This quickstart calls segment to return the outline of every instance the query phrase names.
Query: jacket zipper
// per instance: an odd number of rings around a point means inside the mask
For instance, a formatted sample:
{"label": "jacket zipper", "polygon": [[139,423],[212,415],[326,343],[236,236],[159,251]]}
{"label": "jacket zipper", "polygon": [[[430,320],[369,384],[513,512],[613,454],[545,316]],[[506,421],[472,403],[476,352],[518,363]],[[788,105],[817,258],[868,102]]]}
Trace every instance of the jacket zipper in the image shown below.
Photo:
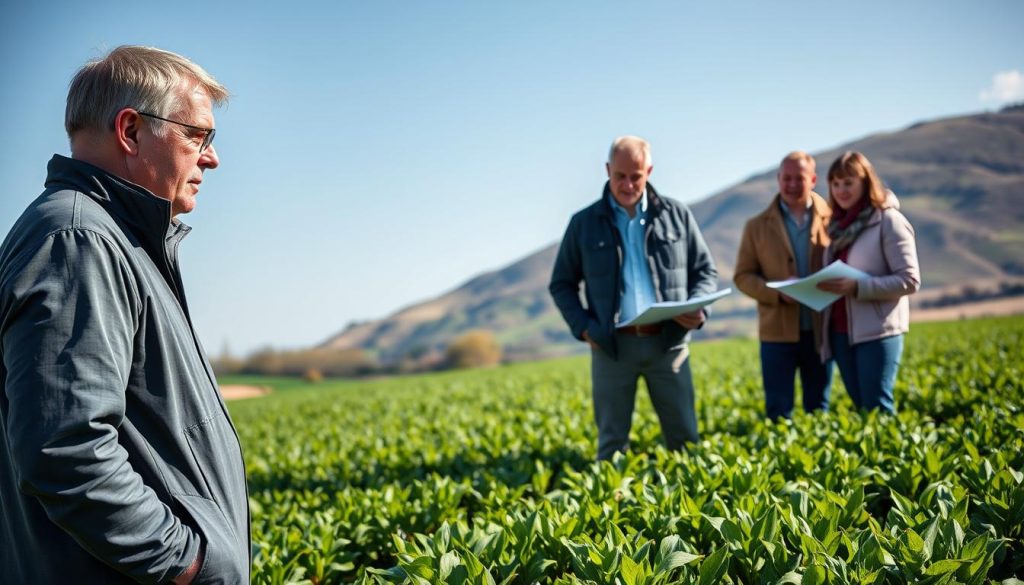
{"label": "jacket zipper", "polygon": [[618,323],[621,312],[621,298],[624,292],[623,287],[622,271],[623,267],[623,254],[624,244],[614,221],[612,221],[611,230],[616,243],[617,265],[615,274],[616,292],[617,293],[614,301],[613,324]]}

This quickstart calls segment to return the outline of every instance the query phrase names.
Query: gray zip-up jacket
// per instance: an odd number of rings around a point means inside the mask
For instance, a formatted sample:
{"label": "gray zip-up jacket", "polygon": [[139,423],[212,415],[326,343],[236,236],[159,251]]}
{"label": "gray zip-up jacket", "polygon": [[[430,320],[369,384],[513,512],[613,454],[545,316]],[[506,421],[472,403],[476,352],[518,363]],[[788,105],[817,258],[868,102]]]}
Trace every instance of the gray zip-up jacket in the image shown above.
{"label": "gray zip-up jacket", "polygon": [[[549,287],[553,299],[574,336],[581,341],[583,332],[587,331],[593,341],[612,357],[617,356],[614,331],[619,315],[622,287],[623,246],[612,212],[610,187],[606,182],[601,199],[575,214],[570,221],[557,254]],[[683,301],[695,296],[712,293],[716,290],[718,273],[709,250],[689,209],[683,204],[668,198],[659,196],[652,185],[647,183],[649,217],[644,240],[657,301]],[[687,342],[689,330],[671,320],[663,322],[662,343],[666,351]],[[586,308],[580,300],[580,284],[585,284]]]}
{"label": "gray zip-up jacket", "polygon": [[89,164],[55,155],[49,164],[45,191],[23,212],[0,249],[0,583],[164,583],[183,573],[203,548],[205,559],[195,583],[249,583],[250,542],[246,484],[240,447],[212,371],[191,324],[178,267],[177,248],[190,228],[171,218],[170,203]]}

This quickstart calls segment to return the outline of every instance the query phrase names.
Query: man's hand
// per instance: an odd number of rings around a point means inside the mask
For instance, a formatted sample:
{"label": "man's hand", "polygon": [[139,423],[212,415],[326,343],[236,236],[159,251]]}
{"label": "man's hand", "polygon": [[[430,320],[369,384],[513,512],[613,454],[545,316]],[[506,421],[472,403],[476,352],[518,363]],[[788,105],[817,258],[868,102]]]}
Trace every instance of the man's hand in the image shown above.
{"label": "man's hand", "polygon": [[582,336],[592,349],[600,349],[598,345],[591,339],[587,330],[582,333]]}
{"label": "man's hand", "polygon": [[173,580],[173,585],[190,585],[196,578],[200,570],[204,556],[202,545],[201,545],[196,557],[193,562],[186,571]]}
{"label": "man's hand", "polygon": [[703,310],[701,309],[692,312],[680,314],[672,319],[680,325],[688,329],[693,330],[699,327],[707,320]]}
{"label": "man's hand", "polygon": [[817,289],[848,297],[855,297],[858,289],[856,280],[848,278],[837,278],[823,281],[817,284]]}

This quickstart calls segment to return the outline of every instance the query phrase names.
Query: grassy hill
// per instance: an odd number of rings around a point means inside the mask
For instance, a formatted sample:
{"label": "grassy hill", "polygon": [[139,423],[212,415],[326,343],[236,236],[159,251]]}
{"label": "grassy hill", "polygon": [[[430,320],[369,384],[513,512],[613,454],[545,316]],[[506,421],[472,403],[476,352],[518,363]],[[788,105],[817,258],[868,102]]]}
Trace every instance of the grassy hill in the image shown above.
{"label": "grassy hill", "polygon": [[[925,289],[936,288],[979,279],[998,279],[1024,275],[1024,107],[999,112],[957,117],[917,124],[899,131],[872,135],[814,155],[818,161],[819,193],[828,193],[824,182],[828,166],[842,152],[850,149],[862,151],[874,162],[883,179],[899,196],[902,208],[915,227]],[[583,346],[570,337],[546,290],[557,245],[551,245],[501,269],[480,275],[443,295],[400,310],[384,319],[352,325],[324,342],[321,347],[365,349],[386,364],[410,355],[438,355],[453,337],[471,329],[494,330],[510,359],[525,359],[581,351]],[[776,190],[775,169],[767,169],[692,206],[722,275],[724,286],[731,286],[732,269],[744,221],[762,210]],[[715,315],[702,335],[714,336],[753,332],[754,303],[738,294],[717,304]]]}

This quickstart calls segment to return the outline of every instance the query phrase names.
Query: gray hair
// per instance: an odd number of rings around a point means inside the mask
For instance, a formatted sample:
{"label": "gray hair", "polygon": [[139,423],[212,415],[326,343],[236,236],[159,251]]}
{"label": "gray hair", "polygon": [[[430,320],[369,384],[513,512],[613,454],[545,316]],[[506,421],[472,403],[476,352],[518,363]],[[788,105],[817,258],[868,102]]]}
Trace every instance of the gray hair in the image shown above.
{"label": "gray hair", "polygon": [[780,163],[780,168],[786,161],[794,161],[809,168],[813,172],[815,171],[816,163],[815,159],[809,154],[804,151],[797,150],[789,153],[784,157]]}
{"label": "gray hair", "polygon": [[628,152],[631,154],[639,154],[643,156],[645,166],[649,167],[652,165],[651,148],[648,142],[640,137],[627,135],[616,138],[609,149],[608,162],[612,163],[616,154],[620,152]]}
{"label": "gray hair", "polygon": [[[181,100],[187,89],[202,88],[216,107],[226,102],[229,96],[228,90],[202,68],[183,56],[156,48],[126,45],[117,47],[101,58],[90,61],[79,70],[70,83],[65,114],[65,128],[70,139],[77,131],[85,129],[103,130],[112,129],[117,113],[128,107],[166,118],[182,105]],[[162,124],[153,132],[163,132]]]}

